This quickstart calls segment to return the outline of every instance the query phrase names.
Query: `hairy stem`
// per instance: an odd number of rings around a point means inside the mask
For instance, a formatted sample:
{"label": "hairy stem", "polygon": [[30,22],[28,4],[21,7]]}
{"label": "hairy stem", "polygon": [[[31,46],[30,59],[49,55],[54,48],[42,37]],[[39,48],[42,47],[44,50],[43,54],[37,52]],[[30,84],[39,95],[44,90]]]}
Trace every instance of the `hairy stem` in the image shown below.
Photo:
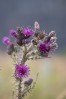
{"label": "hairy stem", "polygon": [[[18,89],[18,99],[23,99],[22,94],[22,88],[21,83],[22,85],[22,79],[19,80]],[[21,62],[23,65],[25,63],[27,59],[26,58],[27,50],[26,46],[23,47],[25,48],[23,58]]]}
{"label": "hairy stem", "polygon": [[23,58],[21,62],[23,65],[25,63],[27,59],[26,58],[27,50],[26,46],[23,47],[25,48]]}
{"label": "hairy stem", "polygon": [[[27,52],[27,48],[24,44],[24,50],[23,59],[22,57],[21,63],[23,64],[27,61],[27,57],[26,56],[28,52],[29,54],[29,50],[30,52],[33,47],[32,45],[28,50]],[[22,86],[21,87],[22,81],[22,79],[19,80],[18,89],[18,99],[23,99]]]}
{"label": "hairy stem", "polygon": [[21,85],[22,79],[19,80],[18,91],[18,99],[22,99],[22,90]]}

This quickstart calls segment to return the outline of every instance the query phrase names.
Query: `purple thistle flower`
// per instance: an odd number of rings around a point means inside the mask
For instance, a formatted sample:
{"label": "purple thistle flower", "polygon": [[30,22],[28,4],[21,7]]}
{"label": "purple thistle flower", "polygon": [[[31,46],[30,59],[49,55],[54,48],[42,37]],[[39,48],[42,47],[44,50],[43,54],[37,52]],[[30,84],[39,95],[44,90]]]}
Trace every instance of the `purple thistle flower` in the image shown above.
{"label": "purple thistle flower", "polygon": [[24,35],[28,36],[32,36],[34,33],[34,31],[30,28],[26,27],[28,28],[23,28],[23,31],[22,31]]}
{"label": "purple thistle flower", "polygon": [[13,37],[17,37],[17,34],[15,30],[12,29],[9,31],[11,36]]}
{"label": "purple thistle flower", "polygon": [[3,39],[3,43],[7,45],[10,45],[11,43],[9,38],[8,37],[4,37]]}
{"label": "purple thistle flower", "polygon": [[40,53],[45,54],[43,55],[48,55],[49,52],[51,48],[50,47],[50,43],[46,42],[42,43],[44,42],[40,43],[39,48]]}
{"label": "purple thistle flower", "polygon": [[15,75],[16,77],[20,79],[20,78],[27,77],[29,74],[29,70],[30,72],[29,67],[26,67],[28,66],[24,64],[20,64],[16,66]]}

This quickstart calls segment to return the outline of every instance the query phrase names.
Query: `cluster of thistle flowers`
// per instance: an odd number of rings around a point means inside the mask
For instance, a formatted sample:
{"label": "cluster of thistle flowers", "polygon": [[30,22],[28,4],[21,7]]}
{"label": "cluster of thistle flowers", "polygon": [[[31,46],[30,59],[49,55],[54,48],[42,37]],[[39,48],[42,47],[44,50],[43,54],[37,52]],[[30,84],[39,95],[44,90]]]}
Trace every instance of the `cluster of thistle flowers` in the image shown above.
{"label": "cluster of thistle flowers", "polygon": [[[40,59],[44,57],[48,57],[50,53],[51,53],[57,49],[57,45],[56,40],[57,39],[56,36],[55,31],[52,31],[48,34],[44,32],[46,31],[40,30],[40,26],[39,26],[38,22],[36,22],[35,21],[34,26],[33,30],[31,27],[20,27],[16,29],[18,30],[12,30],[14,29],[10,30],[9,36],[10,35],[12,37],[14,37],[15,41],[13,42],[9,39],[11,38],[5,37],[3,39],[3,43],[7,45],[7,53],[12,56],[12,55],[17,58],[15,59],[17,62],[15,68],[15,78],[19,80],[22,79],[23,79],[29,75],[30,71],[29,67],[26,65],[25,64],[26,61],[32,59]],[[30,86],[32,84],[33,80],[34,79],[30,78],[28,80],[24,82],[24,85],[26,85]]]}

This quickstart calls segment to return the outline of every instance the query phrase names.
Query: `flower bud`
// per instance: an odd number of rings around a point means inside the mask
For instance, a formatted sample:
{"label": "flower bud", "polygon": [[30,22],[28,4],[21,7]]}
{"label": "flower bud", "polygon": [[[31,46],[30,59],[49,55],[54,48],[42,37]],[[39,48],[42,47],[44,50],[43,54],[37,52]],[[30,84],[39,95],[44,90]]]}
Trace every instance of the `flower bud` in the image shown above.
{"label": "flower bud", "polygon": [[8,37],[4,37],[3,39],[3,43],[7,45],[10,45],[11,43],[9,38]]}
{"label": "flower bud", "polygon": [[13,37],[17,37],[17,34],[15,30],[12,29],[9,31],[11,36]]}
{"label": "flower bud", "polygon": [[42,32],[42,33],[39,34],[39,39],[43,39],[45,35],[46,34]]}
{"label": "flower bud", "polygon": [[38,37],[39,33],[40,32],[36,32],[35,35],[35,37]]}
{"label": "flower bud", "polygon": [[20,34],[22,33],[22,28],[18,27],[17,28],[17,33]]}
{"label": "flower bud", "polygon": [[40,28],[39,23],[36,21],[34,24],[34,28],[37,30]]}
{"label": "flower bud", "polygon": [[51,47],[51,48],[56,49],[58,48],[58,44],[57,43],[53,43]]}
{"label": "flower bud", "polygon": [[15,45],[11,44],[7,47],[7,53],[10,55],[15,51],[14,46]]}
{"label": "flower bud", "polygon": [[37,45],[38,42],[37,42],[35,38],[33,41],[32,39],[32,43],[35,45]]}
{"label": "flower bud", "polygon": [[17,39],[16,42],[18,45],[22,46],[23,45],[22,40]]}
{"label": "flower bud", "polygon": [[52,42],[56,42],[57,38],[58,37],[51,37],[50,41]]}
{"label": "flower bud", "polygon": [[24,82],[25,87],[26,86],[30,86],[32,84],[33,80],[32,78],[29,78],[29,80]]}
{"label": "flower bud", "polygon": [[55,32],[56,31],[52,31],[49,33],[49,37],[52,37],[56,35]]}

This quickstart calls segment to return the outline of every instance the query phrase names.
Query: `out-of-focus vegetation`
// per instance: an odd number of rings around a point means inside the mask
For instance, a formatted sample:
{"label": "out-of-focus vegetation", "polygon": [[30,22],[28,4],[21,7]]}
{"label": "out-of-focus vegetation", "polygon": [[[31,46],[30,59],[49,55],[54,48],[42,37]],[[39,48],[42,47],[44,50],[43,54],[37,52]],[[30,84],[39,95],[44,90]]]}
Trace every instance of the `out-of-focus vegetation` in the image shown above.
{"label": "out-of-focus vegetation", "polygon": [[0,17],[0,49],[3,49],[4,45],[2,43],[2,38],[6,35],[8,35],[9,31],[9,29],[15,29],[20,26],[29,26],[33,27],[33,25],[34,21],[38,21],[40,25],[41,29],[45,30],[48,34],[51,30],[55,30],[58,38],[59,49],[58,50],[62,51],[62,49],[65,49],[66,51],[66,0],[34,0],[36,1],[32,0],[10,0],[5,2],[5,0],[0,0],[0,14],[1,12]]}
{"label": "out-of-focus vegetation", "polygon": [[[32,94],[30,94],[26,97],[24,98],[27,99],[66,99],[66,59],[63,57],[59,56],[59,57],[57,56],[52,58],[47,59],[49,58],[39,60],[29,61],[26,63],[30,66],[31,70],[31,74],[30,77],[33,77],[35,81],[36,75],[39,71],[39,76],[35,87],[31,93]],[[13,77],[12,78],[13,74],[14,70],[13,70],[14,68],[12,59],[8,56],[4,54],[0,54],[0,70],[1,68],[0,73],[0,99],[12,99],[13,93],[14,95],[13,91],[15,88],[15,83]],[[15,97],[13,98],[15,99]]]}

